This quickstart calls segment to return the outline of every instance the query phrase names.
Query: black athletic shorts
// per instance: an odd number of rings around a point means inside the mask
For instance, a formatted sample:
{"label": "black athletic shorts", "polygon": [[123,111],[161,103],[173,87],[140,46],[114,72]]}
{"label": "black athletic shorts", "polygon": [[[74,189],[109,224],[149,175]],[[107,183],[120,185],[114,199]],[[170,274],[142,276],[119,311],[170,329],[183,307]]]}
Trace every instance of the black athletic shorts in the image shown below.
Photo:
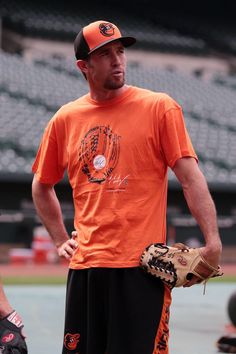
{"label": "black athletic shorts", "polygon": [[142,269],[136,268],[94,268],[79,270],[69,270],[67,286],[65,326],[63,349],[62,354],[167,354],[169,331],[168,325],[171,296],[170,290],[159,280],[144,273]]}

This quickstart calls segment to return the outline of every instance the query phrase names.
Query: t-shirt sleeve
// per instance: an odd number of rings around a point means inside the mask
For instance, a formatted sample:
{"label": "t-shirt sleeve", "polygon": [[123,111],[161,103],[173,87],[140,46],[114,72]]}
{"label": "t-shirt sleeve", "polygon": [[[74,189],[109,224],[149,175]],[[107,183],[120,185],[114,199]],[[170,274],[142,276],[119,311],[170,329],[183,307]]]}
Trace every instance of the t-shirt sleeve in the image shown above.
{"label": "t-shirt sleeve", "polygon": [[[44,132],[37,154],[34,162],[32,168],[33,173],[35,173],[39,182],[49,184],[55,184],[59,182],[63,178],[66,167],[67,161],[66,151],[64,148],[64,134],[60,128],[59,130],[55,123],[55,119],[52,119],[47,126]],[[57,142],[60,141],[60,144]]]}
{"label": "t-shirt sleeve", "polygon": [[164,156],[166,160],[167,165],[171,168],[173,168],[177,160],[183,157],[194,157],[198,162],[198,159],[186,128],[184,119],[181,107],[173,100],[170,98],[168,98],[169,102],[165,106],[163,114],[160,120],[160,127],[159,131],[160,135],[161,149]]}

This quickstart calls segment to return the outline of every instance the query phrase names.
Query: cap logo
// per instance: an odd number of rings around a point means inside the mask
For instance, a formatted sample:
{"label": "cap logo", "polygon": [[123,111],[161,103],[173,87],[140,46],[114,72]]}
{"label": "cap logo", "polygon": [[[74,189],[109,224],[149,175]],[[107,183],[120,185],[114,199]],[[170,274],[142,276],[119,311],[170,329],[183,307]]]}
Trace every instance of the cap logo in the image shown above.
{"label": "cap logo", "polygon": [[111,23],[101,23],[99,26],[100,33],[105,36],[108,37],[112,36],[113,35],[114,35],[115,28],[114,27]]}

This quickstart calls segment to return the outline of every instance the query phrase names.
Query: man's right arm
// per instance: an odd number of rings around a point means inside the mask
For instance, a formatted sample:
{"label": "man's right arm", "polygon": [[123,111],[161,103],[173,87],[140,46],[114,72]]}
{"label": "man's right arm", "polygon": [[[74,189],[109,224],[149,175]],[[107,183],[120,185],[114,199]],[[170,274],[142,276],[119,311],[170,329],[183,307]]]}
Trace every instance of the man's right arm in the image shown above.
{"label": "man's right arm", "polygon": [[0,319],[1,319],[5,317],[10,314],[13,310],[13,309],[10,304],[6,296],[2,285],[1,280],[0,281]]}
{"label": "man's right arm", "polygon": [[32,195],[35,207],[38,215],[47,230],[52,238],[58,251],[59,256],[66,257],[64,258],[70,259],[78,245],[77,245],[76,241],[70,238],[69,237],[64,224],[63,219],[62,213],[59,201],[56,195],[53,185],[47,184],[42,183],[38,181],[36,174],[33,179],[32,188]]}

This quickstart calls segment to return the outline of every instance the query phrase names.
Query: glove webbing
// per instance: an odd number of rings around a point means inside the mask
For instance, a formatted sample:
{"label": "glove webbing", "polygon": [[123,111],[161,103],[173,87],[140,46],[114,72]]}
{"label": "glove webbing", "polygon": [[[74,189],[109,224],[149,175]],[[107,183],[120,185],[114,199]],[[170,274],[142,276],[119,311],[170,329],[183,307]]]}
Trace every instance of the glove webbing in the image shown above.
{"label": "glove webbing", "polygon": [[[160,272],[164,272],[165,274],[170,276],[170,278],[168,281],[164,276],[163,279],[172,289],[174,287],[177,281],[177,275],[176,270],[174,265],[171,261],[165,262],[159,259],[162,255],[162,257],[169,252],[168,247],[165,246],[161,244],[156,244],[165,251],[160,253],[156,249],[155,252],[155,257],[152,253],[152,257],[148,262],[148,266],[149,264],[150,268]],[[148,268],[144,267],[146,271]]]}

